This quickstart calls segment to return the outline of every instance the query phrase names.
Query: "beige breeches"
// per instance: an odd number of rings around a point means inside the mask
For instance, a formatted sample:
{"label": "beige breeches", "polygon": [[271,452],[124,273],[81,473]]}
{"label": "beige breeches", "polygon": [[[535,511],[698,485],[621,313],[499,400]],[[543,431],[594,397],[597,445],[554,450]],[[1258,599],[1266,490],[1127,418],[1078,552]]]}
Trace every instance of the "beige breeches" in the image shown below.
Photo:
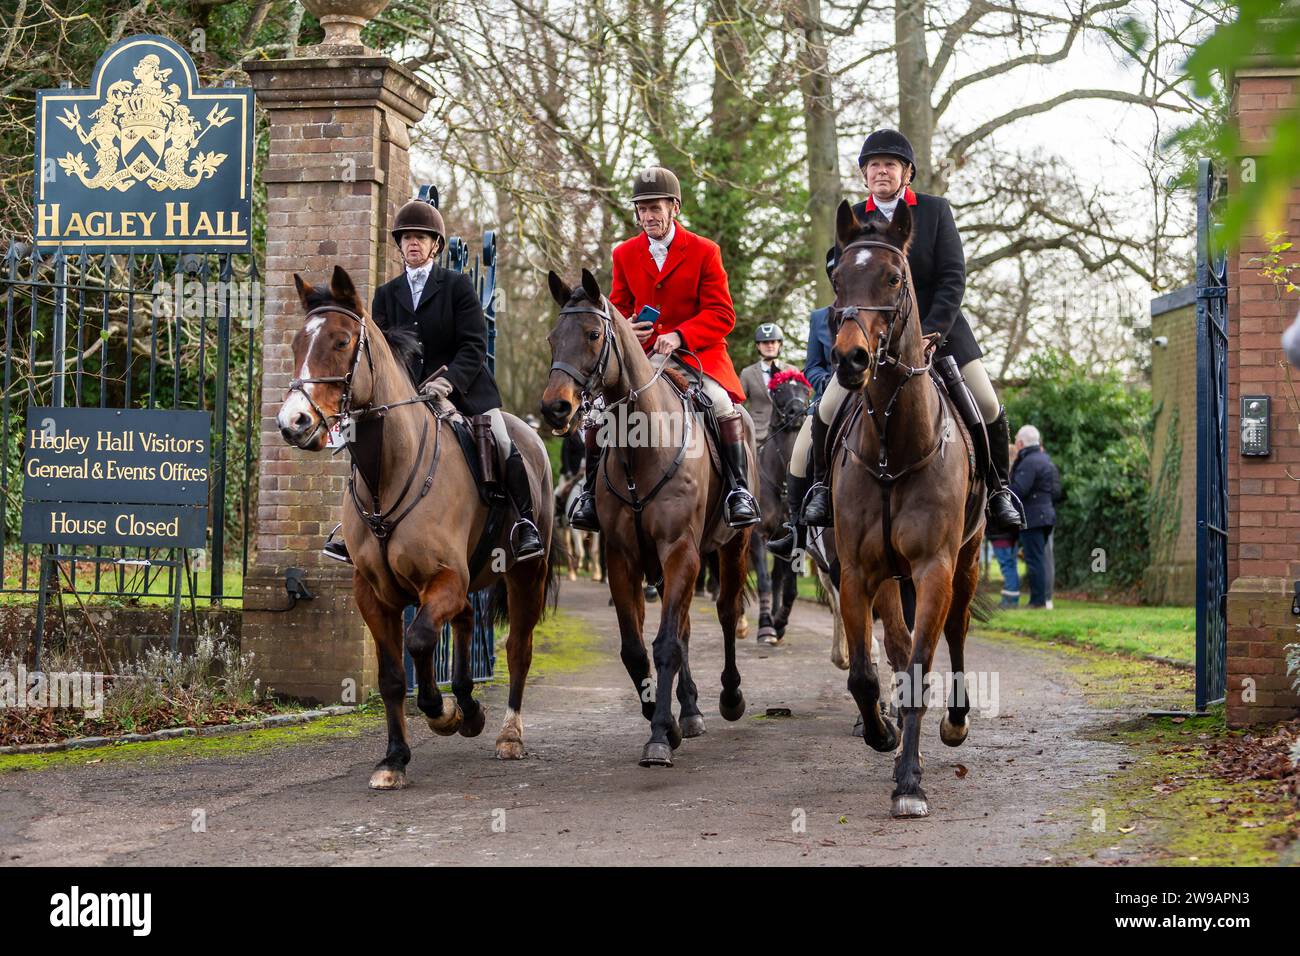
{"label": "beige breeches", "polygon": [[[702,375],[702,390],[712,403],[714,415],[717,419],[729,418],[735,414],[735,408],[732,399],[724,387],[707,375]],[[674,356],[674,364],[687,373],[693,379],[695,375],[700,375],[699,369],[690,364],[679,359]],[[661,367],[669,356],[657,353],[650,356],[650,362],[657,369]]]}
{"label": "beige breeches", "polygon": [[[990,425],[997,417],[1000,410],[999,400],[981,360],[975,359],[960,368],[985,423]],[[819,404],[817,413],[822,422],[829,425],[833,420],[844,400],[850,394],[833,375],[827,385]],[[802,425],[794,446],[789,471],[795,476],[806,477],[808,457],[811,446],[811,415]]]}

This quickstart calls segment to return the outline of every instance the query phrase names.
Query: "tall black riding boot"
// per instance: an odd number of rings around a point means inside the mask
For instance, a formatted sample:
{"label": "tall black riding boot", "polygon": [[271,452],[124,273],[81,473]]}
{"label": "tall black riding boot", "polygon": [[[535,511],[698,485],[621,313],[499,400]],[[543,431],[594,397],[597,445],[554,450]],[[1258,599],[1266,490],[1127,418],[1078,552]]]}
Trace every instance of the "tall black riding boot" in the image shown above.
{"label": "tall black riding boot", "polygon": [[525,561],[541,557],[545,552],[533,515],[532,496],[525,464],[517,448],[512,448],[506,462],[504,484],[519,516],[518,522],[510,529],[509,541],[516,561]]}
{"label": "tall black riding boot", "polygon": [[989,442],[989,466],[986,482],[988,486],[987,517],[992,532],[1024,528],[1023,518],[1014,495],[1009,486],[1009,427],[1005,407],[1001,407],[996,420],[986,426]]}
{"label": "tall black riding boot", "polygon": [[812,416],[812,434],[813,483],[803,503],[801,518],[802,524],[818,527],[833,527],[832,494],[827,482],[828,449],[826,448],[830,426],[823,422],[819,413]]}
{"label": "tall black riding boot", "polygon": [[569,526],[582,531],[599,532],[600,528],[595,499],[596,478],[600,462],[600,448],[597,441],[598,428],[594,424],[586,429],[584,434],[586,457],[583,491],[575,501],[568,516]]}
{"label": "tall black riding boot", "polygon": [[724,519],[731,528],[752,526],[760,521],[759,507],[747,487],[748,462],[742,415],[737,414],[727,419],[719,420],[718,424],[723,446],[722,451],[729,473],[728,492],[724,502]]}
{"label": "tall black riding boot", "polygon": [[781,537],[767,541],[766,550],[779,558],[791,558],[796,550],[806,550],[807,538],[807,526],[798,521],[798,514],[812,481],[808,476],[797,476],[792,473],[787,476],[786,498],[789,518],[784,526],[789,530]]}

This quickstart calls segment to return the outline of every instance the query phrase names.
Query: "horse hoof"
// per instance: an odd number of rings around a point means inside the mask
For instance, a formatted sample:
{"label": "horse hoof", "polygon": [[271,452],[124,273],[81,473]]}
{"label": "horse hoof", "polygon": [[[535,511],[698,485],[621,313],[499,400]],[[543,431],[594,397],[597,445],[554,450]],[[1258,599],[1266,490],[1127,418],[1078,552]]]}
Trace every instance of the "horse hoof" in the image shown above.
{"label": "horse hoof", "polygon": [[746,706],[742,691],[735,690],[734,702],[729,702],[728,695],[725,691],[721,694],[719,701],[719,710],[722,717],[728,721],[737,721],[743,716]]}
{"label": "horse hoof", "polygon": [[927,817],[929,813],[928,803],[924,797],[916,795],[900,795],[892,799],[891,815],[895,818],[916,818]]}
{"label": "horse hoof", "polygon": [[483,731],[486,720],[486,708],[479,704],[475,717],[464,719],[457,731],[463,736],[469,738],[477,737]]}
{"label": "horse hoof", "polygon": [[444,696],[442,713],[438,718],[426,717],[428,725],[439,736],[449,736],[458,732],[463,720],[463,714],[459,705],[453,696]]}
{"label": "horse hoof", "polygon": [[700,736],[706,733],[705,723],[702,715],[696,714],[683,719],[680,725],[682,738],[692,738]]}
{"label": "horse hoof", "polygon": [[877,752],[888,753],[897,749],[899,739],[898,734],[894,726],[883,714],[880,719],[884,730],[883,736],[879,741],[875,741],[865,734],[865,727],[862,735],[867,745]]}
{"label": "horse hoof", "polygon": [[525,755],[525,750],[521,740],[504,740],[500,739],[496,742],[495,753],[497,759],[504,760],[517,760],[522,759]]}
{"label": "horse hoof", "polygon": [[765,645],[775,645],[779,639],[776,630],[772,626],[768,625],[759,628],[757,635],[757,643]]}
{"label": "horse hoof", "polygon": [[673,767],[671,754],[673,749],[666,743],[650,742],[645,745],[639,764],[643,767]]}
{"label": "horse hoof", "polygon": [[373,772],[369,782],[369,788],[376,790],[397,790],[404,789],[407,785],[407,779],[404,770],[387,768],[378,768]]}
{"label": "horse hoof", "polygon": [[951,747],[958,747],[966,740],[969,729],[969,720],[965,721],[960,725],[955,725],[950,722],[946,713],[942,718],[940,724],[940,736],[943,743]]}

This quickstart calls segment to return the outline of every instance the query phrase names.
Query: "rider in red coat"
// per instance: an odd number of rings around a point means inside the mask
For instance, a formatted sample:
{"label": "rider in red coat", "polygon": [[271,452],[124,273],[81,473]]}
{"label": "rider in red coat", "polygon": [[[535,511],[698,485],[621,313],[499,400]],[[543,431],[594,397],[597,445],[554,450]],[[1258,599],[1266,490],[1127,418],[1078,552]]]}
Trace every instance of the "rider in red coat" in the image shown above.
{"label": "rider in red coat", "polygon": [[[724,518],[731,527],[751,526],[759,520],[758,506],[746,486],[747,463],[742,414],[733,403],[744,399],[744,392],[729,357],[724,337],[735,327],[735,313],[718,245],[690,232],[674,220],[682,202],[679,179],[664,167],[651,167],[639,175],[631,196],[642,232],[613,249],[613,276],[608,299],[619,312],[631,318],[639,341],[656,366],[671,360],[691,374],[703,369],[702,389],[709,398],[721,433],[729,490],[724,507]],[[593,492],[599,454],[594,429],[588,429],[587,483],[569,518],[574,528],[599,531]],[[645,306],[659,310],[657,321],[638,320]],[[700,363],[673,357],[678,348],[693,352]]]}

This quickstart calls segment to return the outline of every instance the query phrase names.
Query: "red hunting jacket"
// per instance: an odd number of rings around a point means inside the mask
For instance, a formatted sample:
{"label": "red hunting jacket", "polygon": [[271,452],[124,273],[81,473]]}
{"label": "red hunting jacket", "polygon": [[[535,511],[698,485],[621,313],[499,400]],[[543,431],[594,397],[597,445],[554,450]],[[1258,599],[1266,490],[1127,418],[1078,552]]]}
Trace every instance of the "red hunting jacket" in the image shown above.
{"label": "red hunting jacket", "polygon": [[[644,346],[649,354],[658,336],[673,331],[681,336],[684,346],[697,355],[705,373],[724,387],[734,401],[743,401],[744,393],[729,356],[725,339],[735,326],[735,313],[719,248],[714,242],[689,232],[678,221],[662,272],[658,268],[649,250],[649,241],[644,232],[617,245],[613,251],[613,277],[608,299],[630,321],[643,306],[653,306],[661,312],[653,333]],[[685,364],[694,367],[688,357]]]}

